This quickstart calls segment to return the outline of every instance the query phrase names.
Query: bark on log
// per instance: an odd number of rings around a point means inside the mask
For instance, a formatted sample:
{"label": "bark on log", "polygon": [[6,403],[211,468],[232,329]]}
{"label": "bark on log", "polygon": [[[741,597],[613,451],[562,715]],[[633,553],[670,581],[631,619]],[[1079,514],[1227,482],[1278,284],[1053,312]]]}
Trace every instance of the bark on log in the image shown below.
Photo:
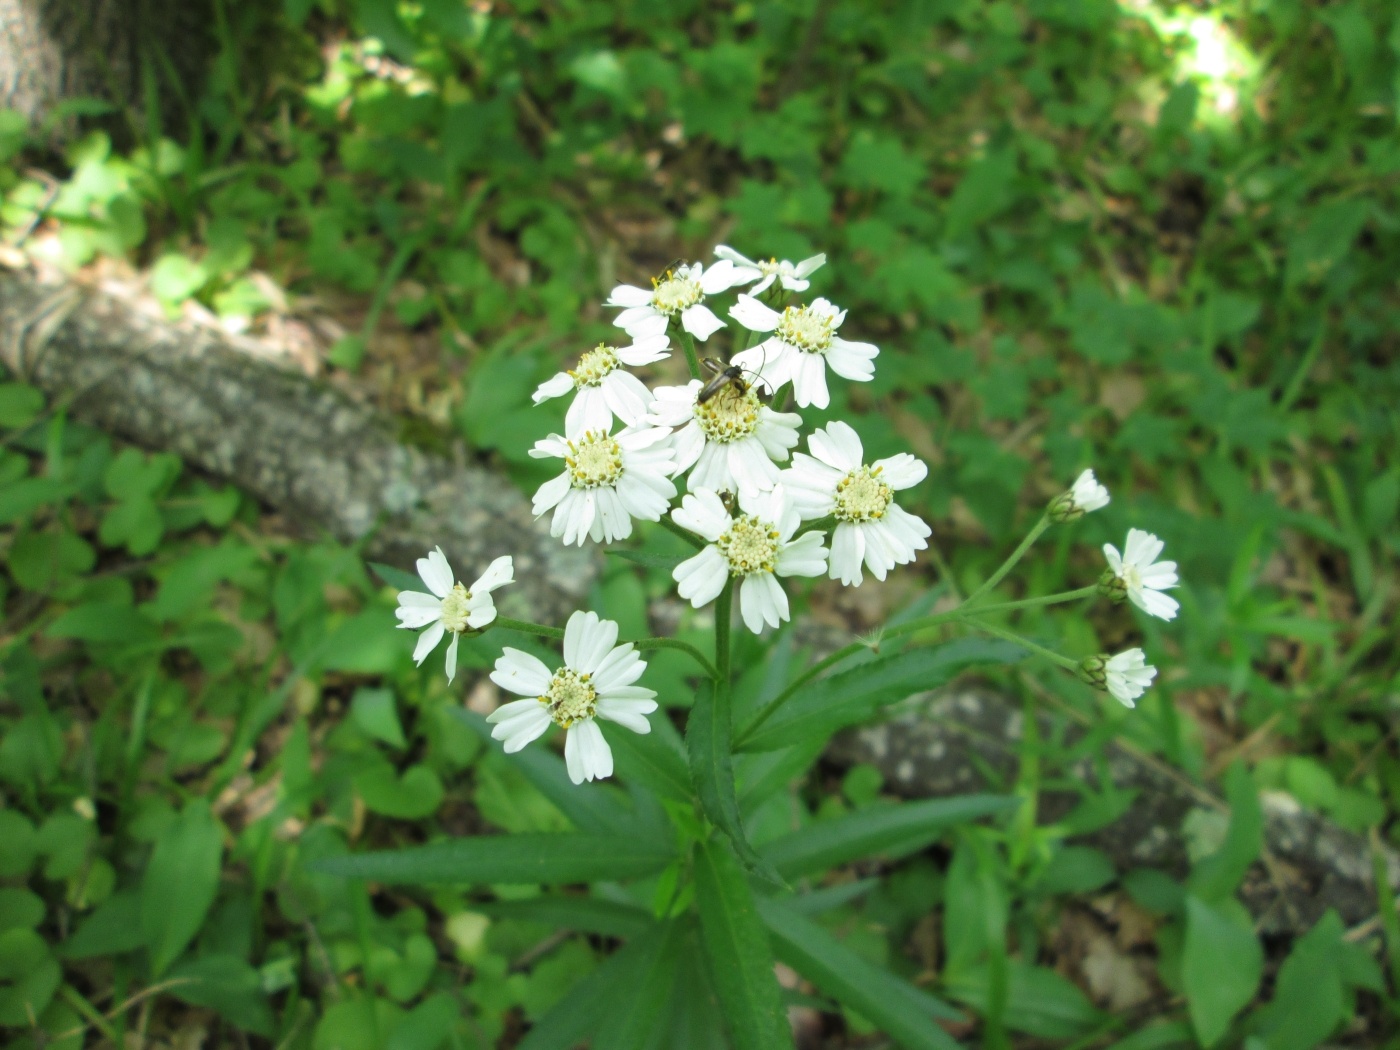
{"label": "bark on log", "polygon": [[592,551],[565,547],[548,535],[547,522],[534,522],[527,499],[508,481],[482,468],[459,464],[398,443],[393,422],[335,388],[251,355],[222,333],[150,317],[121,300],[66,282],[43,281],[31,273],[0,270],[0,361],[54,398],[69,399],[73,417],[148,448],[175,452],[200,470],[228,479],[311,532],[324,529],[345,542],[366,541],[368,556],[406,568],[437,543],[468,582],[496,555],[514,555],[516,584],[497,593],[498,605],[506,615],[558,623],[581,604],[597,568]]}
{"label": "bark on log", "polygon": [[[880,769],[889,790],[910,797],[952,796],[988,788],[987,772],[1008,782],[1015,777],[1025,716],[1010,698],[982,688],[951,687],[913,700],[888,722],[843,732],[832,742],[826,757],[840,764],[870,763]],[[1300,933],[1309,929],[1326,910],[1334,907],[1347,924],[1360,923],[1377,913],[1369,842],[1302,808],[1287,794],[1266,792],[1260,798],[1265,818],[1264,857],[1247,876],[1240,894],[1264,933]],[[1112,743],[1094,761],[1082,760],[1062,773],[1085,784],[1100,784],[1102,768],[1116,790],[1137,793],[1127,812],[1107,825],[1071,841],[1101,849],[1122,874],[1136,868],[1156,868],[1181,878],[1189,868],[1183,824],[1194,811],[1224,812],[1220,801],[1165,766]],[[1081,800],[1076,793],[1051,791],[1041,795],[1040,823],[1054,823],[1067,815]],[[1400,855],[1387,848],[1385,858],[1392,887],[1400,885]],[[1042,716],[1041,739],[1053,739],[1051,720]],[[1062,739],[1068,747],[1084,735],[1072,727]]]}

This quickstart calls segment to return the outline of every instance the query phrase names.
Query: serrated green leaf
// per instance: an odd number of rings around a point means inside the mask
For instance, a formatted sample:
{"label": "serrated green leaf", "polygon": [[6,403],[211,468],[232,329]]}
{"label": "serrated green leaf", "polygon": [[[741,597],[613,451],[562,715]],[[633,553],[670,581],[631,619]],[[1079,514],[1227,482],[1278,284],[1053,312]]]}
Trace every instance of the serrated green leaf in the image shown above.
{"label": "serrated green leaf", "polygon": [[727,839],[715,838],[695,851],[695,888],[701,935],[711,978],[735,1050],[776,1050],[793,1045],[774,972],[772,951],[748,881]]}
{"label": "serrated green leaf", "polygon": [[1187,896],[1185,938],[1182,959],[1182,979],[1190,1018],[1199,1042],[1208,1049],[1219,1042],[1228,1031],[1233,1017],[1252,1000],[1262,977],[1264,955],[1248,914],[1238,902],[1231,899],[1207,902],[1193,893]]}
{"label": "serrated green leaf", "polygon": [[728,689],[714,689],[714,683],[707,679],[700,684],[687,723],[686,742],[691,779],[706,814],[730,838],[736,852],[747,868],[774,886],[783,887],[783,881],[771,864],[757,853],[747,840],[737,798],[731,750],[731,719]]}
{"label": "serrated green leaf", "polygon": [[936,1023],[936,1019],[963,1021],[963,1015],[949,1005],[861,958],[822,928],[782,901],[761,899],[756,903],[780,959],[825,993],[858,1013],[907,1050],[957,1050],[958,1043]]}
{"label": "serrated green leaf", "polygon": [[629,838],[581,834],[520,834],[464,838],[400,850],[325,858],[308,865],[311,871],[357,879],[408,885],[438,884],[533,883],[552,885],[643,877],[661,871],[673,858],[673,854]]}
{"label": "serrated green leaf", "polygon": [[221,867],[223,830],[212,815],[207,800],[197,799],[188,804],[179,817],[158,839],[142,879],[141,890],[141,930],[149,951],[152,976],[159,977],[184,950],[199,930],[216,895]]}
{"label": "serrated green leaf", "polygon": [[854,859],[880,854],[898,857],[920,849],[937,840],[948,827],[1017,808],[1018,800],[1007,796],[973,795],[951,798],[877,806],[814,823],[764,845],[759,852],[788,880],[824,871]]}
{"label": "serrated green leaf", "polygon": [[1004,664],[1021,660],[1025,651],[1007,642],[968,638],[935,647],[921,647],[877,658],[811,683],[788,699],[771,718],[758,727],[747,727],[737,735],[737,748],[743,751],[775,750],[800,740],[828,734],[844,726],[868,720],[880,706],[905,698],[914,692],[942,686],[962,669],[973,664]]}

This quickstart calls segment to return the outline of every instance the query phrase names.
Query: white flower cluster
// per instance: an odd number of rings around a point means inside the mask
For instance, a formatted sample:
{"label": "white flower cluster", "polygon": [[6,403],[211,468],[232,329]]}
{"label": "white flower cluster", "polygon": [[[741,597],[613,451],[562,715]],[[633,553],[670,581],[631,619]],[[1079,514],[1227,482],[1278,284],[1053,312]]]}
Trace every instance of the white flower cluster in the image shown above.
{"label": "white flower cluster", "polygon": [[[699,551],[672,570],[679,594],[698,608],[716,600],[733,581],[742,622],[755,634],[790,619],[789,599],[779,578],[828,576],[847,586],[860,586],[866,569],[879,581],[927,548],[931,527],[896,503],[896,494],[920,485],[928,467],[908,452],[868,462],[859,434],[839,419],[807,435],[807,451],[797,451],[802,415],[772,406],[780,394],[799,408],[830,405],[827,372],[858,383],[872,380],[878,347],[838,336],[847,313],[823,298],[789,304],[827,259],[753,261],[722,245],[714,265],[679,265],[653,281],[652,289],[618,285],[605,303],[622,309],[614,322],[631,340],[626,346],[599,345],[537,388],[534,404],[572,394],[563,431],[536,442],[530,456],[563,460],[563,470],[534,493],[535,516],[552,512],[551,534],[568,545],[628,539],[635,520],[661,522],[688,534]],[[611,775],[614,760],[597,718],[647,734],[656,693],[635,684],[647,666],[632,644],[618,644],[618,624],[580,610],[563,631],[563,666],[553,671],[529,653],[505,647],[490,678],[500,687],[524,698],[500,706],[488,719],[511,754],[556,724],[565,730],[566,769],[575,783]],[[446,665],[449,682],[454,679],[459,639],[498,620],[490,592],[514,579],[511,557],[497,558],[470,588],[458,582],[439,547],[417,563],[427,592],[401,591],[397,616],[403,628],[423,628],[413,655],[418,664],[450,633]],[[1156,561],[1165,546],[1156,536],[1133,528],[1122,551],[1104,546],[1109,565],[1098,590],[1170,621],[1179,605],[1163,592],[1177,584],[1176,563]],[[690,366],[698,368],[692,338],[704,342],[727,324],[706,304],[709,297],[748,284],[727,313],[746,333],[728,362],[706,359],[713,378],[651,388],[629,370],[670,358],[672,335],[685,340]],[[1079,665],[1080,676],[1131,707],[1157,675],[1138,648],[1088,658]],[[1048,509],[1048,523],[1068,522],[1108,505],[1109,493],[1087,469]]]}

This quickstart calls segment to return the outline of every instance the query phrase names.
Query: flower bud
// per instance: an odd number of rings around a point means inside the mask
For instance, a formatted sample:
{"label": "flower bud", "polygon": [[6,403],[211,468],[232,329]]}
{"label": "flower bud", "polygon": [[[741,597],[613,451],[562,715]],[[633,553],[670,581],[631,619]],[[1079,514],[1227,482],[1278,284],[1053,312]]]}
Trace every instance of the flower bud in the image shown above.
{"label": "flower bud", "polygon": [[1081,680],[1097,689],[1107,690],[1107,680],[1106,669],[1109,658],[1105,653],[1084,657],[1078,666],[1077,673]]}
{"label": "flower bud", "polygon": [[1109,503],[1109,491],[1097,481],[1092,470],[1085,470],[1075,481],[1071,489],[1052,500],[1047,509],[1048,515],[1053,524],[1062,524],[1076,520],[1088,512],[1100,509]]}
{"label": "flower bud", "polygon": [[1101,576],[1098,582],[1098,593],[1116,603],[1123,603],[1127,597],[1127,584],[1125,580],[1111,569],[1107,569]]}
{"label": "flower bud", "polygon": [[1084,510],[1076,506],[1072,492],[1065,492],[1058,496],[1049,504],[1047,512],[1052,524],[1063,524],[1074,521],[1083,516]]}

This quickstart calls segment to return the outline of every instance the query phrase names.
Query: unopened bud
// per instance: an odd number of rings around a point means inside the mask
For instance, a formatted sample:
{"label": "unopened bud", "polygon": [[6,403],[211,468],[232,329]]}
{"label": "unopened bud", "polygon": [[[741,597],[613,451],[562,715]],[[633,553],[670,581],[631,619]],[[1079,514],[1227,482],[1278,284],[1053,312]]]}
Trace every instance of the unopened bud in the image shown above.
{"label": "unopened bud", "polygon": [[1058,496],[1050,502],[1047,512],[1052,524],[1064,524],[1076,520],[1084,515],[1085,511],[1076,505],[1073,493],[1068,491]]}
{"label": "unopened bud", "polygon": [[1127,588],[1126,581],[1112,570],[1108,569],[1103,573],[1098,582],[1098,593],[1116,603],[1121,603],[1127,599]]}
{"label": "unopened bud", "polygon": [[1081,680],[1097,689],[1106,690],[1107,686],[1106,669],[1109,658],[1105,653],[1086,657],[1079,664],[1077,674]]}
{"label": "unopened bud", "polygon": [[1085,470],[1075,481],[1070,490],[1052,500],[1047,511],[1051,521],[1057,525],[1076,520],[1088,512],[1100,509],[1108,504],[1110,500],[1108,490],[1097,481],[1092,470]]}

